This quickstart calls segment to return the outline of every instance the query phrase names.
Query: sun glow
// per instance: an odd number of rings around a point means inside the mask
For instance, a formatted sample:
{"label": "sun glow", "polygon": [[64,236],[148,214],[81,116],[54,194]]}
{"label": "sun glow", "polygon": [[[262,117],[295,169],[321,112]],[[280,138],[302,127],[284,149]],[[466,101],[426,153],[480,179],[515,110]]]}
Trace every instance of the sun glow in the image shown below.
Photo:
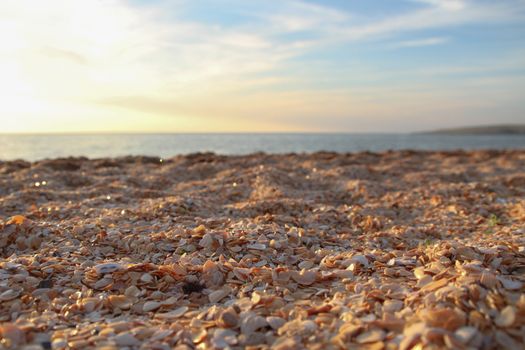
{"label": "sun glow", "polygon": [[[453,34],[440,32],[451,26],[458,27],[467,24],[520,20],[520,7],[510,0],[493,4],[454,0],[442,2],[431,0],[412,1],[414,9],[384,18],[365,14],[356,23],[354,14],[323,3],[299,1],[281,2],[239,2],[233,8],[219,7],[217,17],[202,15],[209,12],[202,3],[183,1],[152,1],[136,3],[124,0],[94,1],[51,0],[40,6],[29,0],[5,0],[0,2],[0,132],[111,131],[162,131],[169,132],[220,131],[375,131],[378,125],[395,130],[420,129],[430,120],[462,122],[520,114],[504,106],[515,104],[522,110],[523,79],[517,74],[507,74],[523,68],[523,49],[493,50],[490,59],[485,54],[470,57],[468,66],[452,62],[450,66],[434,61],[420,51],[414,58],[396,52],[404,50],[425,50],[455,44]],[[434,29],[436,36],[422,36],[427,29]]]}

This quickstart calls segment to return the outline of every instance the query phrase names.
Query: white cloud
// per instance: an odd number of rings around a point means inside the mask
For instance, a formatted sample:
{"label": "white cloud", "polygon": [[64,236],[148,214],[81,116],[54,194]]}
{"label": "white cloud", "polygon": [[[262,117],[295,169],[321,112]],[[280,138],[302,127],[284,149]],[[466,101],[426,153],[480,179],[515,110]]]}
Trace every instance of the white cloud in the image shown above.
{"label": "white cloud", "polygon": [[[221,116],[236,120],[247,115],[273,115],[280,118],[303,113],[315,115],[329,102],[333,113],[343,114],[352,110],[362,113],[376,109],[364,99],[350,99],[345,91],[333,98],[325,94],[316,99],[319,93],[314,86],[307,91],[275,91],[274,87],[284,87],[290,79],[301,80],[301,76],[276,76],[275,70],[285,71],[292,64],[301,64],[290,60],[308,51],[323,50],[325,46],[380,38],[393,42],[391,47],[411,47],[443,44],[449,39],[439,36],[398,42],[396,38],[399,34],[415,33],[423,29],[447,27],[457,25],[508,20],[522,16],[523,2],[508,1],[488,2],[473,2],[454,0],[417,0],[425,5],[408,12],[382,18],[368,17],[299,1],[264,2],[261,11],[254,10],[251,16],[257,19],[254,23],[229,26],[187,18],[182,11],[184,1],[165,1],[158,7],[143,5],[138,7],[123,0],[91,1],[50,0],[40,6],[29,0],[1,0],[0,5],[0,93],[5,101],[0,106],[0,115],[10,114],[24,116],[27,123],[47,115],[63,115],[65,119],[77,114],[88,120],[88,115],[95,115],[102,121],[104,113],[123,113],[123,107],[137,119],[170,116],[184,125],[191,125],[191,117]],[[255,96],[250,93],[258,87],[266,92]],[[329,67],[331,74],[336,74],[342,67]],[[361,103],[362,108],[354,107],[343,101]],[[259,107],[260,112],[249,112]],[[302,32],[312,35],[295,35]]]}
{"label": "white cloud", "polygon": [[442,8],[449,11],[457,11],[462,10],[467,6],[467,2],[463,0],[413,0],[411,1],[428,4],[433,6]]}
{"label": "white cloud", "polygon": [[391,48],[405,48],[422,47],[438,45],[443,44],[449,41],[449,39],[445,37],[431,37],[429,38],[401,41],[390,45]]}

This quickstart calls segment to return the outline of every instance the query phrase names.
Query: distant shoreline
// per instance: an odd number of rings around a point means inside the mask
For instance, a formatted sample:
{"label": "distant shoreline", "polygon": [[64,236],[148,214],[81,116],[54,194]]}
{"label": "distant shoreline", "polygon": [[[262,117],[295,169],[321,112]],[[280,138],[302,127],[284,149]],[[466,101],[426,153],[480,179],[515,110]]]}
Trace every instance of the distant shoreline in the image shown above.
{"label": "distant shoreline", "polygon": [[525,124],[509,124],[507,125],[496,125],[488,126],[470,127],[450,128],[419,132],[415,134],[428,134],[451,135],[525,135]]}

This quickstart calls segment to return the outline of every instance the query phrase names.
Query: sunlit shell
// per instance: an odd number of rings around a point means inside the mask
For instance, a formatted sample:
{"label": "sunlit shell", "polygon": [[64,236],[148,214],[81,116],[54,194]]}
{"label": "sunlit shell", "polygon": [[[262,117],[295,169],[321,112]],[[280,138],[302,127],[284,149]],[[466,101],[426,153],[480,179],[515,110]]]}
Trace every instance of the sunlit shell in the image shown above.
{"label": "sunlit shell", "polygon": [[[0,335],[4,340],[8,340],[8,343],[5,345],[15,348],[22,344],[26,342],[26,337],[25,333],[19,326],[9,323],[5,323],[0,325]],[[3,341],[4,345],[6,343]]]}
{"label": "sunlit shell", "polygon": [[460,327],[464,326],[466,322],[466,318],[464,314],[460,311],[448,308],[437,308],[435,309],[421,310],[419,313],[420,317],[430,326],[433,327],[444,328],[453,331]]}
{"label": "sunlit shell", "polygon": [[383,330],[375,329],[359,334],[356,338],[356,342],[360,344],[371,343],[382,341],[385,338],[386,334]]}
{"label": "sunlit shell", "polygon": [[509,305],[504,308],[503,308],[499,314],[495,319],[495,324],[500,327],[509,327],[515,322],[516,318],[516,310],[514,306]]}
{"label": "sunlit shell", "polygon": [[108,298],[109,303],[114,307],[116,307],[123,310],[127,310],[131,308],[132,304],[132,302],[127,296],[123,295],[110,295]]}
{"label": "sunlit shell", "polygon": [[399,300],[386,300],[383,304],[383,311],[393,313],[398,311],[402,309],[403,307],[403,302]]}

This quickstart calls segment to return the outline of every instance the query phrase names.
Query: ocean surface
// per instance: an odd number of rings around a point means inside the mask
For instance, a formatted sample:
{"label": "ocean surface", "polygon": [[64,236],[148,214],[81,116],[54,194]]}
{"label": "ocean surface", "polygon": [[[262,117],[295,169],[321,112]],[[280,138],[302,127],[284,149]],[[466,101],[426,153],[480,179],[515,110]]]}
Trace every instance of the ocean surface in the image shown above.
{"label": "ocean surface", "polygon": [[278,153],[328,151],[347,152],[397,150],[405,149],[422,150],[489,149],[525,149],[525,135],[448,135],[426,134],[111,134],[31,135],[0,135],[0,160],[26,159],[31,161],[49,158],[75,156],[85,156],[90,158],[113,157],[129,155],[147,155],[167,158],[175,155],[209,151],[221,154],[245,154],[255,152]]}

